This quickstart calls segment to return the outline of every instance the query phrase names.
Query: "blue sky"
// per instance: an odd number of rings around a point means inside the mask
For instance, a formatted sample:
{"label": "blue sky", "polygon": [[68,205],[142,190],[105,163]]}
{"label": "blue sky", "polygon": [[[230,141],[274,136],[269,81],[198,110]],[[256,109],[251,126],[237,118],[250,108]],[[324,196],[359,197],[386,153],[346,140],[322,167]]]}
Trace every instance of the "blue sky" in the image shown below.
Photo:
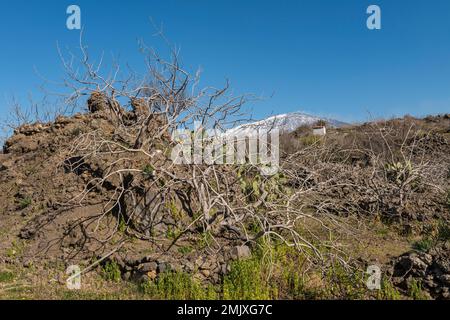
{"label": "blue sky", "polygon": [[[23,100],[30,93],[39,97],[38,88],[42,81],[34,72],[34,67],[49,79],[60,79],[63,75],[56,48],[56,43],[76,49],[80,32],[66,29],[66,7],[72,3],[81,6],[85,40],[94,55],[105,53],[120,56],[120,61],[141,67],[142,56],[138,53],[137,39],[142,38],[148,43],[164,50],[162,42],[151,36],[154,32],[148,17],[163,25],[166,36],[180,48],[184,65],[193,70],[200,67],[204,70],[202,84],[220,85],[228,77],[236,93],[251,92],[268,98],[251,105],[255,118],[293,111],[301,111],[333,117],[346,121],[362,121],[372,117],[388,117],[405,114],[424,115],[450,111],[450,0],[417,1],[391,0],[316,0],[268,1],[246,0],[84,1],[26,1],[1,1],[0,18],[0,38],[2,43],[0,53],[0,118],[8,113],[7,102],[13,94]],[[371,4],[380,5],[382,12],[382,29],[370,31],[366,27],[366,8]]]}

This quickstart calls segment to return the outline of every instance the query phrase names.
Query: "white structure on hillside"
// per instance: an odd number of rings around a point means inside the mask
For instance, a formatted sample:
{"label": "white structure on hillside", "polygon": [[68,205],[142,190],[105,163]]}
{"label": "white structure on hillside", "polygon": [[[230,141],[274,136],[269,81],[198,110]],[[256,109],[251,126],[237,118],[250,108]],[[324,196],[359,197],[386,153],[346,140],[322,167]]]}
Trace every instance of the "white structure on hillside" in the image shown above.
{"label": "white structure on hillside", "polygon": [[325,136],[326,134],[326,127],[324,126],[315,126],[317,127],[313,127],[313,135],[318,136]]}

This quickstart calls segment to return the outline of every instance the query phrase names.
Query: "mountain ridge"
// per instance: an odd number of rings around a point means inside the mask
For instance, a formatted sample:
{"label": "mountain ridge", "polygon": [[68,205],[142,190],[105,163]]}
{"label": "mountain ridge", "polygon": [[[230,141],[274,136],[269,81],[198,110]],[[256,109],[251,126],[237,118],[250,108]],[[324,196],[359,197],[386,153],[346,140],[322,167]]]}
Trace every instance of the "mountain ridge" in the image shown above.
{"label": "mountain ridge", "polygon": [[283,132],[291,132],[303,125],[312,125],[321,120],[326,121],[329,126],[336,128],[348,125],[348,123],[333,119],[324,117],[316,116],[298,111],[299,112],[293,112],[271,116],[265,119],[240,125],[227,131],[227,135],[234,134],[245,134],[256,129],[264,131],[269,131],[275,128]]}

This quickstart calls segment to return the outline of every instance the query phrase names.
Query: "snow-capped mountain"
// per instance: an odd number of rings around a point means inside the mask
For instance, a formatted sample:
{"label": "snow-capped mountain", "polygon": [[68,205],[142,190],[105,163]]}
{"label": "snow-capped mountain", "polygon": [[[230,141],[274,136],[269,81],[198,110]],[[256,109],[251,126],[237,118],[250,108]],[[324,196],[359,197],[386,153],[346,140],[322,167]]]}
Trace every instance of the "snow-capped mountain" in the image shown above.
{"label": "snow-capped mountain", "polygon": [[291,113],[283,114],[269,117],[263,120],[241,125],[235,128],[231,129],[226,132],[227,136],[233,134],[233,135],[240,134],[244,135],[251,132],[252,130],[259,129],[259,131],[267,131],[277,129],[281,132],[291,132],[303,125],[311,125],[315,123],[320,120],[326,121],[329,126],[334,127],[341,127],[347,124],[337,120],[322,117],[314,116],[299,112],[293,112]]}

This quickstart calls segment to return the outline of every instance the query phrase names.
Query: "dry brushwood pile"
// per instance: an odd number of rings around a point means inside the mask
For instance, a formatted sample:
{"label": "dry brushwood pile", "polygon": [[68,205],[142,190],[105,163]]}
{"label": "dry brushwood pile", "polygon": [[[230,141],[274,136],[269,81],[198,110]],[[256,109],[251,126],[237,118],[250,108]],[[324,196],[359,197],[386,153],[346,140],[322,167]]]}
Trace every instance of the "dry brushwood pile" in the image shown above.
{"label": "dry brushwood pile", "polygon": [[448,115],[434,119],[439,122],[438,131],[432,128],[433,119],[418,120],[408,117],[401,119],[374,122],[333,131],[324,138],[302,136],[295,132],[286,139],[287,148],[295,150],[289,152],[284,162],[289,165],[287,170],[299,172],[300,179],[290,182],[297,186],[308,184],[318,185],[309,191],[310,205],[317,211],[332,212],[338,215],[350,215],[354,214],[376,216],[388,222],[398,222],[409,230],[413,226],[412,222],[436,218],[444,218],[448,216],[448,207],[446,203],[446,193],[449,188],[450,160],[450,144],[449,140],[450,120]]}
{"label": "dry brushwood pile", "polygon": [[[174,165],[170,157],[174,143],[167,129],[167,119],[161,114],[151,113],[143,106],[144,100],[131,100],[131,110],[127,111],[101,93],[93,92],[88,101],[89,113],[57,118],[54,123],[26,125],[17,128],[14,134],[5,144],[2,159],[1,180],[5,191],[1,197],[5,206],[2,220],[14,221],[20,216],[26,223],[14,232],[29,244],[22,258],[25,264],[31,261],[58,259],[70,263],[94,258],[101,262],[112,259],[120,265],[125,276],[133,279],[157,275],[168,268],[196,274],[213,282],[218,282],[221,275],[227,271],[229,261],[249,257],[251,249],[261,240],[275,237],[290,245],[306,251],[313,259],[322,258],[317,249],[295,230],[298,219],[317,218],[298,210],[295,197],[287,203],[280,177],[262,177],[257,169],[249,166],[240,166],[238,170],[232,165]],[[184,248],[195,248],[187,254],[181,254]]]}
{"label": "dry brushwood pile", "polygon": [[[67,75],[63,85],[70,94],[65,97],[63,105],[76,105],[87,96],[87,112],[56,117],[52,122],[29,122],[14,128],[14,134],[5,143],[1,158],[2,204],[2,229],[7,230],[1,249],[9,253],[1,257],[4,262],[28,265],[44,262],[59,261],[67,265],[77,263],[88,266],[81,272],[87,272],[100,265],[111,261],[119,265],[124,279],[153,279],[166,270],[183,271],[216,284],[230,268],[230,261],[249,257],[253,248],[264,246],[276,240],[305,253],[310,261],[324,262],[325,258],[314,244],[297,231],[300,220],[318,220],[297,207],[295,199],[289,200],[279,177],[262,177],[255,165],[211,165],[199,164],[179,165],[172,162],[172,151],[179,141],[174,133],[178,130],[191,130],[196,122],[204,128],[223,129],[245,121],[241,107],[251,98],[247,95],[236,96],[230,95],[228,81],[223,88],[208,87],[198,90],[199,73],[192,76],[180,67],[175,49],[169,62],[143,44],[141,48],[146,60],[146,71],[142,79],[133,73],[120,79],[119,67],[106,75],[100,74],[101,66],[91,63],[86,47],[80,42],[81,58],[77,59],[72,53],[67,59],[60,51],[62,63]],[[20,242],[21,249],[14,248]]]}
{"label": "dry brushwood pile", "polygon": [[[390,238],[379,245],[376,232],[362,234],[366,222],[379,222],[399,235],[398,243],[409,243],[418,237],[424,238],[421,248],[425,256],[405,258],[402,245],[394,251],[399,257],[382,254],[383,269],[390,270],[393,285],[405,294],[419,281],[431,298],[448,298],[448,252],[450,209],[450,116],[446,115],[417,119],[409,117],[332,129],[323,137],[314,136],[310,127],[304,127],[280,137],[281,158],[278,173],[265,177],[256,164],[176,164],[171,153],[178,144],[176,129],[192,130],[194,123],[200,123],[202,128],[225,129],[246,121],[241,107],[251,98],[230,96],[228,83],[222,88],[198,89],[198,74],[192,77],[179,66],[177,54],[168,63],[144,45],[141,49],[146,55],[147,74],[140,80],[135,74],[118,80],[119,70],[113,70],[108,77],[100,75],[100,65],[91,64],[86,48],[80,43],[82,56],[77,66],[74,56],[62,60],[67,76],[64,85],[70,93],[64,101],[64,106],[84,102],[87,112],[58,116],[51,122],[37,121],[15,126],[13,135],[5,142],[0,159],[0,266],[45,267],[61,264],[65,267],[75,264],[83,266],[82,275],[112,263],[118,266],[121,279],[137,283],[156,281],[168,273],[185,273],[205,284],[218,285],[232,270],[233,262],[251,259],[258,253],[268,270],[263,281],[270,282],[274,274],[287,273],[286,290],[304,288],[306,279],[312,279],[335,299],[355,296],[339,289],[365,286],[363,282],[341,283],[343,277],[360,272],[373,259],[364,257],[367,250],[357,250],[358,244],[367,243],[373,248],[391,244]],[[279,246],[292,250],[282,258],[289,261],[291,273],[284,272],[288,264],[275,268]],[[420,270],[406,270],[408,263],[415,266],[417,259],[425,261]],[[329,277],[330,271],[345,270],[339,281]],[[281,292],[277,297],[309,297],[309,293],[285,295]],[[194,137],[199,132],[188,131]]]}

